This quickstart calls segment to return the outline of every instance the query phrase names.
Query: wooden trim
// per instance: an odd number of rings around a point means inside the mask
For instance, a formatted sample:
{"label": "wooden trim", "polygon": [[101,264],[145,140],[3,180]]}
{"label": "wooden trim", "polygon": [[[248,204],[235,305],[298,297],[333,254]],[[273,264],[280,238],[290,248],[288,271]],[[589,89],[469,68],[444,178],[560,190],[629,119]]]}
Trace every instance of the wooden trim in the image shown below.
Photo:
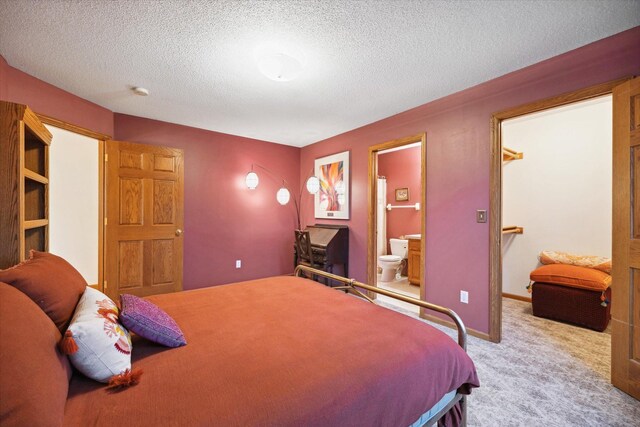
{"label": "wooden trim", "polygon": [[[19,176],[18,183],[19,225],[19,261],[21,262],[26,259],[25,254],[25,182],[23,176]],[[25,123],[21,120],[18,127],[19,149],[19,163],[17,173],[26,169],[25,166]]]}
{"label": "wooden trim", "polygon": [[47,226],[49,223],[48,219],[39,219],[37,220],[25,220],[24,223],[24,229],[31,229],[40,227]]}
{"label": "wooden trim", "polygon": [[36,115],[43,123],[75,133],[95,139],[104,141],[111,139],[111,136],[93,131],[73,124],[68,123],[40,113],[36,113]]}
{"label": "wooden trim", "polygon": [[36,114],[28,107],[25,107],[24,114],[22,119],[26,126],[40,138],[45,145],[50,145],[52,139],[52,135],[40,121]]}
{"label": "wooden trim", "polygon": [[498,344],[501,340],[502,318],[502,302],[501,298],[502,290],[502,199],[502,161],[501,138],[501,120],[494,115],[490,123],[491,128],[490,167],[490,189],[489,212],[489,296],[489,340]]}
{"label": "wooden trim", "polygon": [[99,178],[98,187],[98,283],[92,286],[104,293],[104,267],[105,263],[104,254],[105,252],[104,247],[105,243],[104,239],[105,227],[105,190],[104,173],[106,157],[105,154],[105,141],[111,139],[111,136],[99,133],[43,114],[35,113],[35,115],[42,123],[97,140],[98,146],[98,180]]}
{"label": "wooden trim", "polygon": [[[377,276],[376,247],[377,241],[376,236],[377,214],[377,181],[378,171],[377,152],[370,146],[368,157],[368,218],[367,271],[367,283],[373,286],[377,286]],[[372,292],[366,291],[366,295],[372,299],[377,299],[377,294]]]}
{"label": "wooden trim", "polygon": [[502,258],[501,254],[502,228],[502,159],[501,122],[504,120],[540,111],[611,94],[614,87],[631,79],[630,76],[577,90],[498,112],[492,115],[490,122],[491,154],[490,165],[489,238],[490,242],[489,261],[489,292],[490,304],[489,335],[491,342],[501,342],[502,316]]}
{"label": "wooden trim", "polygon": [[105,251],[104,248],[105,242],[104,238],[105,230],[105,207],[106,203],[105,196],[105,184],[104,180],[105,166],[105,140],[99,140],[98,143],[99,180],[98,185],[99,190],[98,199],[98,228],[98,280],[97,289],[104,293],[104,275],[105,277],[104,268],[105,262],[104,255]]}
{"label": "wooden trim", "polygon": [[421,242],[420,253],[421,271],[420,294],[420,299],[426,302],[426,281],[425,274],[426,270],[425,266],[426,260],[426,216],[427,208],[426,203],[427,181],[426,167],[427,149],[427,145],[426,132],[421,134],[421,210],[422,208],[421,217]]}
{"label": "wooden trim", "polygon": [[505,293],[503,291],[502,296],[503,298],[507,298],[517,300],[526,302],[531,303],[532,301],[531,297],[527,297],[519,295],[507,293]]}
{"label": "wooden trim", "polygon": [[[421,222],[421,261],[422,277],[420,289],[420,298],[424,300],[424,268],[426,244],[426,223],[425,219],[426,203],[426,132],[414,135],[389,141],[369,147],[368,172],[368,211],[367,282],[373,286],[377,286],[376,232],[377,216],[376,202],[378,167],[377,156],[378,152],[407,145],[421,141],[421,205],[422,209]],[[367,296],[373,299],[376,299],[376,294],[367,291]]]}
{"label": "wooden trim", "polygon": [[[422,308],[420,317],[431,322],[454,329],[456,329],[456,325],[452,322],[447,320],[442,319],[434,315],[422,313]],[[487,341],[491,341],[490,337],[488,334],[476,330],[471,328],[466,329],[468,335],[470,335]]]}
{"label": "wooden trim", "polygon": [[387,150],[394,148],[400,147],[414,143],[421,142],[426,139],[426,133],[424,132],[418,134],[406,137],[396,139],[392,140],[382,143],[374,145],[369,147],[370,152],[374,151],[375,152]]}
{"label": "wooden trim", "polygon": [[48,184],[50,180],[46,177],[35,172],[25,168],[24,170],[23,168],[23,173],[24,177],[29,179],[35,181],[39,182],[43,184]]}
{"label": "wooden trim", "polygon": [[503,120],[528,114],[573,103],[583,101],[605,95],[611,94],[614,87],[632,78],[632,76],[628,76],[623,78],[599,84],[575,91],[570,92],[522,105],[495,113],[492,117]]}

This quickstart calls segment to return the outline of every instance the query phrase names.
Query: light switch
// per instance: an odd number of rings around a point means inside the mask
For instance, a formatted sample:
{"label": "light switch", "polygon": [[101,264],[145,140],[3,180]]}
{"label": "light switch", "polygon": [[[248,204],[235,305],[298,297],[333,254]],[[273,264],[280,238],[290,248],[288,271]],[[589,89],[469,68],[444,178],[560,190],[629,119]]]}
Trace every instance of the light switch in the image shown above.
{"label": "light switch", "polygon": [[486,223],[487,221],[487,211],[485,210],[477,210],[476,215],[476,219],[478,223]]}

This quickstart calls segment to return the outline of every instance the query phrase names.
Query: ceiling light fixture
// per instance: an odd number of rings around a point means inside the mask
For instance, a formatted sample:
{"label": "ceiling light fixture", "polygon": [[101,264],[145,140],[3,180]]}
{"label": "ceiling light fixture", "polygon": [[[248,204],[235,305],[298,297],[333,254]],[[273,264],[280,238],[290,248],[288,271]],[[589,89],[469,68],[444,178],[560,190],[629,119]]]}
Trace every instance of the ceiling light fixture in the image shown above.
{"label": "ceiling light fixture", "polygon": [[258,70],[269,79],[280,82],[285,82],[293,80],[298,77],[302,69],[302,65],[300,61],[294,57],[284,53],[279,52],[275,53],[269,53],[262,56],[258,59]]}

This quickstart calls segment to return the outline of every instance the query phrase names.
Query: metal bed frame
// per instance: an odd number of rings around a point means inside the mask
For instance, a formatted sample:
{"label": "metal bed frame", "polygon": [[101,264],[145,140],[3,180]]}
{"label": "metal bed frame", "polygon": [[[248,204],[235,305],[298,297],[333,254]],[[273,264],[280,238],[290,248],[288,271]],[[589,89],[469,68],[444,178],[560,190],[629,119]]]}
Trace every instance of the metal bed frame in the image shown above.
{"label": "metal bed frame", "polygon": [[[466,353],[466,348],[467,334],[465,325],[457,314],[453,310],[424,301],[363,283],[327,272],[302,265],[298,265],[295,269],[294,276],[298,277],[310,275],[310,277],[319,276],[342,284],[339,286],[330,286],[334,289],[341,290],[351,293],[368,301],[374,304],[374,301],[362,292],[357,288],[383,295],[426,309],[438,312],[446,315],[453,320],[457,330],[458,340],[458,344]],[[458,402],[461,404],[462,416],[462,427],[466,426],[467,412],[467,407],[466,396],[457,391],[455,396],[444,408],[427,420],[423,426],[432,426]]]}

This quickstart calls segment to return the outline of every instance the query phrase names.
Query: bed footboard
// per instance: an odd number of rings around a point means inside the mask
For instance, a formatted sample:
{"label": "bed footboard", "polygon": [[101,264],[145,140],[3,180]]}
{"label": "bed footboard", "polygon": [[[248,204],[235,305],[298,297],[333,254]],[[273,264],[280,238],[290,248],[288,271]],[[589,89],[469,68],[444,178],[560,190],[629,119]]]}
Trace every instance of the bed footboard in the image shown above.
{"label": "bed footboard", "polygon": [[[444,314],[452,319],[456,327],[458,339],[458,344],[462,349],[466,351],[467,334],[465,325],[457,314],[451,309],[430,303],[411,297],[359,282],[354,279],[350,279],[320,270],[301,265],[297,265],[293,275],[299,277],[306,273],[312,276],[320,276],[342,284],[333,288],[352,293],[373,303],[373,300],[359,290],[362,289],[396,299],[429,310]],[[462,426],[466,426],[467,404],[465,396],[458,392],[449,404],[425,423],[426,426],[434,425],[438,419],[446,413],[456,404],[460,402],[462,413]]]}

